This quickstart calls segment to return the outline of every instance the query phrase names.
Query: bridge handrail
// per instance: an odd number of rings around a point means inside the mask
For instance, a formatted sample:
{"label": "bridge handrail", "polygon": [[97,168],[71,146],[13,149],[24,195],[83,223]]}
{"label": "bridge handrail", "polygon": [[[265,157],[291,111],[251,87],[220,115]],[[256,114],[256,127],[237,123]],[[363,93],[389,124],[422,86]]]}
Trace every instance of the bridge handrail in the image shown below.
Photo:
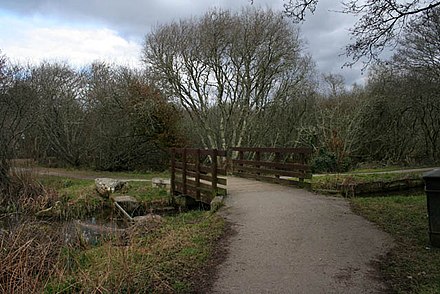
{"label": "bridge handrail", "polygon": [[306,183],[304,179],[311,179],[312,175],[310,166],[308,163],[313,150],[310,148],[290,148],[268,147],[233,147],[232,151],[238,152],[238,158],[232,159],[233,167],[233,174],[238,176],[282,184],[295,185],[302,187],[310,187],[310,183]]}

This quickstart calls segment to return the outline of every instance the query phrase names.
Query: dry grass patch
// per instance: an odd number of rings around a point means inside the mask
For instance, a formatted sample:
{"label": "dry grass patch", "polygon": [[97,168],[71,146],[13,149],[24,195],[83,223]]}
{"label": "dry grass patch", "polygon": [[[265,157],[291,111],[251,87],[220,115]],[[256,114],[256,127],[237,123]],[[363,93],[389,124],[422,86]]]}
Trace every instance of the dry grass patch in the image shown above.
{"label": "dry grass patch", "polygon": [[74,292],[129,293],[186,293],[192,291],[194,274],[205,264],[212,252],[216,241],[222,234],[224,226],[223,220],[216,215],[198,211],[165,218],[162,224],[145,234],[137,229],[136,234],[128,236],[128,240],[123,241],[113,240],[96,247],[92,247],[70,255],[76,265],[68,272],[59,277],[54,277],[51,282],[45,289],[45,293],[56,293],[69,291],[75,288]]}

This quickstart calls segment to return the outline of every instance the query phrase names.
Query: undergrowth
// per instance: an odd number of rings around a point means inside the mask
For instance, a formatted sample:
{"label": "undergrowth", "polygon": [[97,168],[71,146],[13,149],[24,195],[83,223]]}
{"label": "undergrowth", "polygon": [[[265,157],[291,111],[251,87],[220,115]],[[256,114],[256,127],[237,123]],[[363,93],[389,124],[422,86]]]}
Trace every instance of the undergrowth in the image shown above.
{"label": "undergrowth", "polygon": [[[206,211],[194,211],[166,217],[156,217],[121,230],[113,236],[108,236],[95,243],[84,242],[81,235],[68,239],[60,220],[72,219],[101,210],[108,201],[97,195],[92,180],[80,180],[57,177],[45,177],[37,179],[30,174],[17,179],[13,192],[21,197],[10,199],[3,196],[1,204],[8,203],[8,207],[0,212],[0,293],[182,293],[195,292],[197,277],[212,254],[217,240],[223,234],[224,222],[221,217]],[[128,186],[126,193],[131,193],[143,201],[155,201],[167,195],[165,191],[148,187],[143,182]],[[41,211],[46,211],[51,218],[41,218]],[[8,224],[7,219],[11,216],[17,217]]]}
{"label": "undergrowth", "polygon": [[7,229],[2,229],[0,233],[0,293],[38,293],[45,287],[49,277],[57,274],[57,264],[60,250],[63,245],[61,235],[56,233],[50,224],[42,222],[24,222]]}
{"label": "undergrowth", "polygon": [[311,181],[312,188],[316,190],[339,190],[339,185],[361,183],[384,182],[407,179],[421,179],[423,173],[419,172],[412,172],[410,173],[393,173],[371,174],[334,174],[330,175],[314,176]]}
{"label": "undergrowth", "polygon": [[124,239],[116,239],[101,243],[99,246],[91,246],[81,250],[72,247],[61,250],[57,272],[51,276],[47,283],[42,289],[44,293],[184,293],[193,292],[196,287],[193,283],[195,274],[202,268],[212,253],[215,242],[221,235],[223,231],[224,223],[220,217],[204,212],[197,211],[161,219],[156,227],[140,226],[134,229],[129,228]]}

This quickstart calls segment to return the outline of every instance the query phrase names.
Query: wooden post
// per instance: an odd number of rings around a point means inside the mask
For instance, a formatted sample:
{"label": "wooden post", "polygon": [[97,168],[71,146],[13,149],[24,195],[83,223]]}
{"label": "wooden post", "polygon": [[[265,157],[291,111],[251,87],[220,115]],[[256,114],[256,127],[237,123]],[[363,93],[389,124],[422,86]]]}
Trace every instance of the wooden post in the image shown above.
{"label": "wooden post", "polygon": [[[298,170],[302,173],[302,177],[299,177],[299,185],[300,187],[304,187],[304,175],[305,171],[303,170]],[[305,153],[301,153],[299,154],[300,162],[301,164],[305,164],[306,160],[305,159]]]}
{"label": "wooden post", "polygon": [[[281,160],[281,154],[280,152],[276,152],[275,155],[274,162],[280,162]],[[276,175],[275,173],[275,176],[278,180],[280,177],[280,175]]]}
{"label": "wooden post", "polygon": [[[256,151],[255,154],[255,161],[259,161],[261,160],[260,151]],[[261,173],[259,172],[258,172],[256,173],[258,177]],[[254,167],[259,168],[260,168],[260,165],[257,165]]]}
{"label": "wooden post", "polygon": [[183,195],[187,196],[187,149],[185,148],[183,149],[182,160],[182,166],[183,164],[182,171],[182,182],[183,188],[182,186],[183,192],[182,190]]}
{"label": "wooden post", "polygon": [[218,151],[217,149],[213,149],[212,152],[212,172],[211,170],[212,178],[212,193],[214,197],[217,196],[217,186],[218,182],[217,175],[217,169]]}
{"label": "wooden post", "polygon": [[[240,150],[239,153],[239,160],[244,160],[244,151]],[[238,172],[240,173],[244,171],[242,169],[240,170],[239,168]],[[243,164],[241,163],[238,165],[241,167],[243,167]]]}
{"label": "wooden post", "polygon": [[196,154],[195,168],[196,172],[195,176],[196,188],[196,196],[197,200],[201,200],[200,195],[201,194],[200,191],[199,186],[200,188],[200,172],[201,174],[200,167],[200,149],[197,149]]}
{"label": "wooden post", "polygon": [[171,196],[176,196],[175,193],[175,168],[176,154],[176,150],[177,149],[173,148],[171,150],[171,169],[170,190]]}

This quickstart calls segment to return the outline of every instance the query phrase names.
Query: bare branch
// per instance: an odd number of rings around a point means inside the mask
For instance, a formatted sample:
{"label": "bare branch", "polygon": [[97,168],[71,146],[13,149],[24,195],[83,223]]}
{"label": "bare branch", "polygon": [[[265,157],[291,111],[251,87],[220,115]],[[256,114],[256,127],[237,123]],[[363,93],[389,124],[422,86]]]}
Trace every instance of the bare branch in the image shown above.
{"label": "bare branch", "polygon": [[[346,54],[351,60],[346,62],[345,66],[351,66],[360,61],[364,63],[364,69],[373,61],[378,60],[383,51],[387,49],[394,49],[400,40],[402,31],[410,25],[412,20],[416,19],[419,15],[434,9],[440,5],[440,1],[428,0],[413,0],[404,2],[396,0],[347,0],[341,2],[344,8],[340,12],[356,16],[358,19],[351,30],[351,44],[347,45],[345,49]],[[304,20],[307,12],[313,13],[319,0],[285,0],[284,7],[286,15],[292,18],[294,22],[299,22]]]}
{"label": "bare branch", "polygon": [[292,18],[294,22],[301,22],[305,20],[305,17],[308,10],[312,15],[315,11],[319,0],[302,0],[298,1],[290,0],[288,1],[287,1],[283,4],[285,13],[287,16]]}

